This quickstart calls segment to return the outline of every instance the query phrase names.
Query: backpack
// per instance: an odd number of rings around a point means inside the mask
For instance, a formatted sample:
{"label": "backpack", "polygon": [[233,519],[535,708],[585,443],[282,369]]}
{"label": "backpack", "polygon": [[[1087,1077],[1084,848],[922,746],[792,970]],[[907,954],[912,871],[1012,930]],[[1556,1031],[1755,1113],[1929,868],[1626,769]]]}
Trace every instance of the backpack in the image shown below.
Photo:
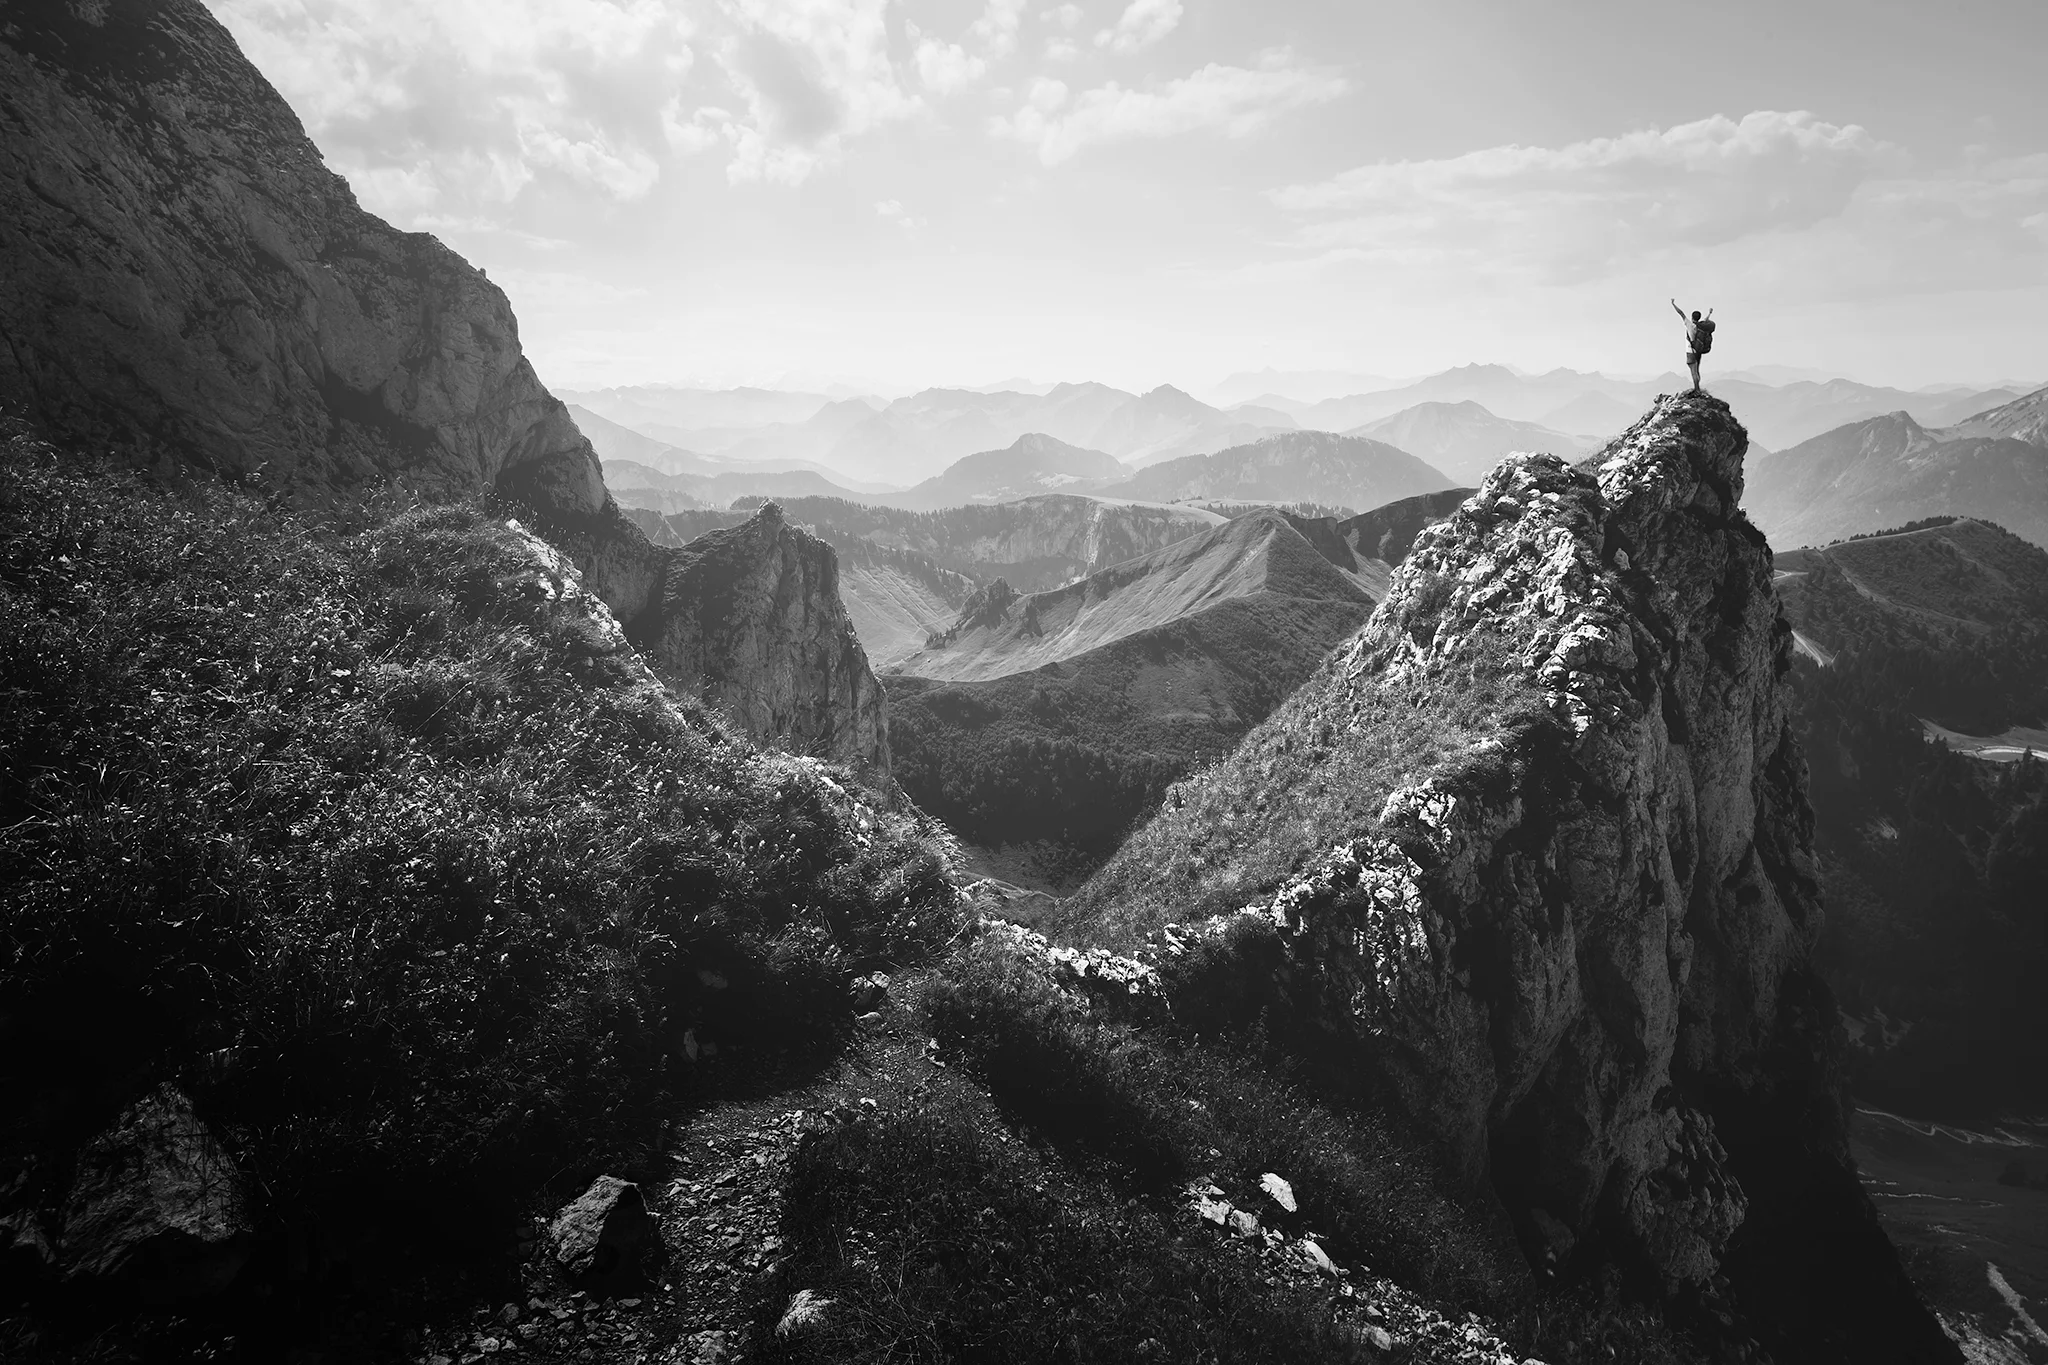
{"label": "backpack", "polygon": [[1694,351],[1702,356],[1711,351],[1715,324],[1712,319],[1704,319],[1694,325],[1692,341]]}

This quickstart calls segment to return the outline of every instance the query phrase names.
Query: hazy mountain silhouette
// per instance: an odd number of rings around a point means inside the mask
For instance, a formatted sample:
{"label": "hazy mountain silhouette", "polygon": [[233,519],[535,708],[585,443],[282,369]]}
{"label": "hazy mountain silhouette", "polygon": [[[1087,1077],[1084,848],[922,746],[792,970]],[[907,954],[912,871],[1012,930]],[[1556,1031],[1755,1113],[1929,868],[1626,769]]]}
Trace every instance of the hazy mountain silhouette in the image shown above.
{"label": "hazy mountain silhouette", "polygon": [[1132,479],[1100,489],[1102,496],[1162,501],[1214,498],[1282,502],[1304,501],[1351,508],[1369,508],[1407,497],[1452,486],[1454,481],[1435,467],[1391,445],[1367,438],[1315,430],[1276,434],[1213,454],[1183,457],[1141,469]]}
{"label": "hazy mountain silhouette", "polygon": [[[1976,415],[1952,428],[1928,428],[1901,411],[1848,424],[1787,450],[1751,469],[1744,500],[1749,516],[1780,546],[1818,544],[1942,514],[1991,519],[2038,545],[2048,545],[2048,435],[2041,422],[2048,389]],[[2008,433],[2030,433],[2033,439],[2021,439]]]}
{"label": "hazy mountain silhouette", "polygon": [[1546,426],[1499,418],[1478,402],[1466,400],[1457,402],[1425,402],[1344,433],[1379,440],[1414,455],[1456,479],[1475,485],[1509,451],[1546,451],[1566,456],[1587,452],[1599,443],[1588,438],[1571,436]]}
{"label": "hazy mountain silhouette", "polygon": [[961,458],[940,474],[898,494],[877,495],[874,500],[889,505],[920,510],[1013,500],[1054,491],[1082,492],[1120,480],[1132,472],[1126,465],[1104,452],[1075,446],[1041,433],[1027,433],[1004,449],[981,452]]}

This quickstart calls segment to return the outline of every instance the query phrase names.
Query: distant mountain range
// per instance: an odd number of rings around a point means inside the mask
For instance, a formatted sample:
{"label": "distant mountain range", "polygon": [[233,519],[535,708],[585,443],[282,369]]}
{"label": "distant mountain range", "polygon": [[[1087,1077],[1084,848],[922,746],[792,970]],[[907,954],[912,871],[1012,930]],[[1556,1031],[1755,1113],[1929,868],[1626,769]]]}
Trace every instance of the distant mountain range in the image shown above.
{"label": "distant mountain range", "polygon": [[1000,581],[975,595],[950,629],[884,673],[890,700],[894,771],[915,800],[971,841],[986,844],[1052,844],[1083,874],[1108,855],[1131,823],[1154,806],[1169,783],[1223,752],[1302,681],[1329,649],[1355,631],[1371,612],[1373,599],[1279,513],[1261,510],[1052,591],[1023,595]]}
{"label": "distant mountain range", "polygon": [[[1674,370],[1640,382],[1566,369],[1526,376],[1500,365],[1469,365],[1445,371],[1408,385],[1308,404],[1270,394],[1255,401],[1290,415],[1305,428],[1349,431],[1427,402],[1476,402],[1503,419],[1539,423],[1575,434],[1604,439],[1618,433],[1660,393],[1675,392],[1689,385],[1689,379]],[[1715,372],[1710,360],[1705,373],[1706,387],[1737,410],[1754,440],[1776,451],[1847,423],[1901,409],[1931,425],[1950,423],[2019,396],[2012,390],[1913,392],[1840,380],[1798,380],[1780,385]]]}
{"label": "distant mountain range", "polygon": [[1743,502],[1748,515],[1780,547],[1812,545],[1938,515],[1966,516],[1993,520],[2037,545],[2048,546],[2048,388],[1942,427],[1927,427],[1903,411],[1846,424],[1750,466]]}
{"label": "distant mountain range", "polygon": [[[1296,425],[1286,413],[1274,409],[1239,416],[1205,404],[1169,385],[1138,395],[1095,383],[1062,383],[1042,394],[932,388],[877,407],[858,399],[829,402],[818,395],[783,395],[789,403],[769,403],[755,390],[715,396],[687,390],[620,389],[567,395],[578,406],[676,447],[738,461],[797,460],[836,470],[844,480],[881,481],[900,488],[937,474],[962,456],[1007,447],[1027,433],[1043,434],[1071,445],[1105,452],[1134,466],[1193,453],[1206,453]],[[761,418],[748,425],[732,419],[750,415]]]}
{"label": "distant mountain range", "polygon": [[1381,441],[1320,431],[1299,431],[1273,435],[1210,455],[1188,456],[1147,467],[1128,480],[1099,489],[1100,496],[1170,502],[1197,499],[1222,499],[1282,502],[1311,501],[1335,506],[1364,509],[1451,486],[1455,481],[1430,464]]}
{"label": "distant mountain range", "polygon": [[1569,435],[1544,425],[1500,418],[1474,400],[1454,402],[1427,401],[1344,434],[1375,439],[1418,457],[1454,479],[1475,485],[1510,451],[1544,451],[1571,458],[1598,447],[1597,439]]}
{"label": "distant mountain range", "polygon": [[[839,591],[871,663],[878,669],[923,647],[929,637],[950,627],[973,592],[1001,577],[1025,592],[1048,590],[1224,524],[1226,518],[1205,510],[1110,503],[1079,496],[1047,495],[993,505],[972,505],[922,512],[858,503],[835,497],[794,497],[780,500],[786,517],[836,548],[841,568]],[[752,517],[760,501],[749,497],[733,508],[677,510],[667,515],[641,508],[628,512],[657,543],[678,545]]]}
{"label": "distant mountain range", "polygon": [[918,510],[1007,501],[1055,491],[1075,491],[1103,486],[1127,478],[1132,471],[1126,464],[1101,451],[1078,447],[1041,433],[1028,433],[1004,449],[979,452],[956,461],[940,474],[900,494],[877,495],[874,500]]}

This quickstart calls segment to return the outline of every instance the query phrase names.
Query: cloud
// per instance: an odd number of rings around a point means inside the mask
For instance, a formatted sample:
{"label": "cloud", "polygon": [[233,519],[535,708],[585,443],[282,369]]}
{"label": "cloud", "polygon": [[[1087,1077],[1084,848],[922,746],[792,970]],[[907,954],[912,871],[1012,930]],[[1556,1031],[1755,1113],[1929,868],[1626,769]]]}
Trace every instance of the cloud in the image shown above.
{"label": "cloud", "polygon": [[971,28],[970,33],[994,56],[1006,55],[1015,49],[1018,31],[1025,0],[989,0],[984,14]]}
{"label": "cloud", "polygon": [[891,199],[877,202],[874,206],[877,215],[886,221],[908,230],[925,227],[927,223],[926,219],[914,216],[907,212],[898,200]]}
{"label": "cloud", "polygon": [[1059,62],[1073,61],[1078,57],[1080,50],[1077,44],[1070,39],[1055,37],[1046,43],[1045,56],[1048,61]]}
{"label": "cloud", "polygon": [[667,145],[658,114],[662,102],[687,78],[695,61],[692,20],[654,0],[447,0],[426,7],[397,0],[213,0],[214,11],[266,75],[284,92],[330,160],[375,210],[410,223],[425,215],[457,222],[513,200],[540,176],[556,175],[618,201],[642,197],[656,184]]}
{"label": "cloud", "polygon": [[1296,219],[1293,259],[1270,266],[1290,272],[1356,264],[1398,269],[1411,281],[1475,278],[1569,287],[1638,270],[1744,279],[1756,292],[1787,297],[1843,297],[2039,281],[2048,259],[2048,235],[2029,227],[2029,216],[2048,208],[2048,154],[1991,162],[1970,155],[1946,167],[1917,168],[1905,151],[1855,124],[1833,124],[1806,112],[1758,111],[1735,120],[1723,116],[1550,148],[1510,145],[1442,159],[1378,163],[1270,192],[1271,201]]}
{"label": "cloud", "polygon": [[[725,29],[712,49],[717,66],[742,107],[737,111],[706,104],[690,114],[689,125],[714,130],[732,149],[727,171],[729,180],[797,184],[841,154],[845,140],[922,110],[921,101],[902,86],[889,53],[885,0],[719,0]],[[955,76],[947,54],[934,51],[931,70],[941,80]]]}
{"label": "cloud", "polygon": [[1096,46],[1107,46],[1120,53],[1132,52],[1151,45],[1171,33],[1179,25],[1183,12],[1182,0],[1132,0],[1114,27],[1097,33],[1095,40]]}
{"label": "cloud", "polygon": [[[996,118],[990,128],[995,135],[1035,146],[1042,163],[1056,166],[1092,144],[1144,138],[1164,138],[1197,131],[1221,132],[1232,137],[1246,137],[1284,113],[1341,96],[1348,87],[1341,76],[1296,65],[1287,51],[1268,53],[1256,69],[1212,64],[1148,90],[1127,89],[1114,82],[1087,91],[1067,107],[1066,88],[1061,82],[1039,79],[1017,112]],[[1056,86],[1059,100],[1046,102]]]}
{"label": "cloud", "polygon": [[983,58],[970,55],[961,45],[948,43],[921,33],[915,25],[907,25],[907,31],[915,43],[914,60],[922,85],[936,93],[947,94],[966,88],[976,82],[986,73],[987,63]]}
{"label": "cloud", "polygon": [[1041,16],[1049,23],[1053,23],[1070,32],[1079,26],[1084,16],[1082,9],[1078,4],[1066,3],[1044,10]]}
{"label": "cloud", "polygon": [[1712,246],[1760,233],[1805,227],[1841,215],[1860,186],[1898,162],[1903,154],[1858,126],[1830,124],[1808,113],[1760,111],[1736,121],[1722,116],[1552,148],[1507,145],[1443,159],[1376,163],[1272,193],[1277,206],[1310,221],[1302,240],[1315,247],[1351,246],[1374,252],[1444,254],[1471,252],[1547,264],[1560,271],[1589,268],[1618,254],[1667,246]]}

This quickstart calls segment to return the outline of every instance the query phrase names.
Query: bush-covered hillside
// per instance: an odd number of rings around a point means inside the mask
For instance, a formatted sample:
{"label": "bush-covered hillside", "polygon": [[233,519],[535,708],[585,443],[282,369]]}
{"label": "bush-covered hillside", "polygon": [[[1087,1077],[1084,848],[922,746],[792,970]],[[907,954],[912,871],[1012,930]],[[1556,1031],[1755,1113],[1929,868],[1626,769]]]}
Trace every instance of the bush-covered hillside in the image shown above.
{"label": "bush-covered hillside", "polygon": [[1819,952],[1832,984],[1856,1022],[1857,1093],[1878,1104],[1948,1114],[2048,1099],[2048,851],[2048,768],[2039,762],[1988,763],[1926,740],[1923,718],[1980,735],[2048,720],[2048,553],[1986,522],[1945,516],[1779,559],[1786,612],[1796,628],[1834,652],[1829,668],[1801,657],[1794,671],[1796,718],[1810,766],[1817,841],[1829,882],[1829,918]]}
{"label": "bush-covered hillside", "polygon": [[826,764],[761,753],[655,683],[609,618],[540,545],[476,505],[397,511],[343,535],[216,486],[171,493],[131,473],[85,467],[15,430],[0,457],[0,1022],[0,1168],[30,1173],[0,1194],[0,1215],[35,1216],[62,1203],[76,1149],[137,1096],[166,1081],[184,1089],[257,1192],[258,1250],[241,1283],[279,1306],[354,1279],[458,1285],[480,1248],[509,1254],[508,1223],[608,1166],[630,1169],[678,1104],[830,1046],[845,1028],[849,974],[912,956],[953,930],[944,833],[918,815],[881,809]]}
{"label": "bush-covered hillside", "polygon": [[1078,878],[1101,864],[1172,783],[1226,752],[1245,730],[1284,699],[1364,610],[1346,616],[1340,604],[1301,601],[1269,593],[1215,607],[1184,620],[1120,640],[1059,665],[987,681],[944,682],[900,675],[888,676],[894,773],[914,799],[970,842],[987,845],[1049,843]]}

